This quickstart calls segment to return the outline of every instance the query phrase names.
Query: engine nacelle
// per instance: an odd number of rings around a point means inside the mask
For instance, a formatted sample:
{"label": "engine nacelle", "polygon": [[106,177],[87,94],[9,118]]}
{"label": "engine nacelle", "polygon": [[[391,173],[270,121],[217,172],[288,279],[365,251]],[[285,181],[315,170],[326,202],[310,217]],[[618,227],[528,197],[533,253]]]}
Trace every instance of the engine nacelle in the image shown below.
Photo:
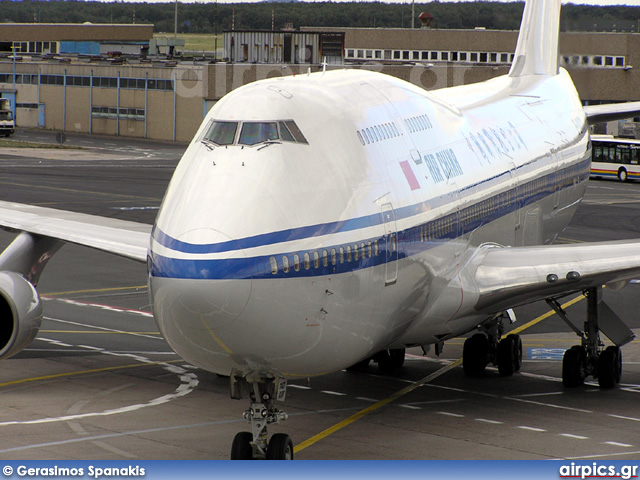
{"label": "engine nacelle", "polygon": [[18,353],[30,344],[37,334],[40,328],[43,315],[43,308],[38,293],[33,285],[18,273],[3,271],[0,275],[0,359],[8,358]]}

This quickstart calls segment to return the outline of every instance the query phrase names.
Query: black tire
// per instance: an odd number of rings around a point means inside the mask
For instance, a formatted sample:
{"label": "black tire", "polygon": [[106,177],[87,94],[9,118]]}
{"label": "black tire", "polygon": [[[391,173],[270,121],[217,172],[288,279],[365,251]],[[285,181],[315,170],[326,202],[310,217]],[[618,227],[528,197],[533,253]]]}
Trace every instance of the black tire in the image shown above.
{"label": "black tire", "polygon": [[294,460],[294,450],[293,443],[288,434],[278,433],[272,436],[267,448],[267,460]]}
{"label": "black tire", "polygon": [[620,168],[620,170],[618,172],[618,177],[620,181],[625,182],[627,181],[628,177],[628,175],[626,169],[622,168]]}
{"label": "black tire", "polygon": [[573,346],[572,348],[566,351],[563,357],[562,374],[562,379],[564,387],[572,388],[580,386],[584,383],[585,375],[586,353],[582,346]]}
{"label": "black tire", "polygon": [[398,370],[403,366],[405,357],[405,349],[392,349],[380,352],[374,356],[374,360],[376,360],[381,373],[386,375],[395,373]]}
{"label": "black tire", "polygon": [[516,356],[515,361],[516,359],[515,372],[520,371],[522,365],[523,351],[522,341],[520,336],[516,334],[511,334],[507,336],[514,339],[515,345],[515,352]]}
{"label": "black tire", "polygon": [[239,432],[234,438],[232,444],[230,460],[253,460],[253,448],[251,444],[253,437],[252,433],[248,432]]}
{"label": "black tire", "polygon": [[622,358],[620,348],[613,346],[609,346],[600,355],[598,359],[597,370],[599,387],[609,389],[614,388],[621,378],[621,374]]}
{"label": "black tire", "polygon": [[498,345],[497,352],[497,359],[498,369],[501,376],[511,376],[518,370],[520,361],[519,362],[518,342],[515,335],[510,335],[501,340]]}
{"label": "black tire", "polygon": [[487,336],[481,333],[477,333],[465,341],[463,348],[463,370],[466,376],[476,377],[482,375],[488,362],[487,359],[489,348],[489,342]]}
{"label": "black tire", "polygon": [[366,369],[369,365],[371,358],[367,358],[365,359],[360,361],[351,366],[346,368],[346,370],[350,372],[353,371],[357,371]]}

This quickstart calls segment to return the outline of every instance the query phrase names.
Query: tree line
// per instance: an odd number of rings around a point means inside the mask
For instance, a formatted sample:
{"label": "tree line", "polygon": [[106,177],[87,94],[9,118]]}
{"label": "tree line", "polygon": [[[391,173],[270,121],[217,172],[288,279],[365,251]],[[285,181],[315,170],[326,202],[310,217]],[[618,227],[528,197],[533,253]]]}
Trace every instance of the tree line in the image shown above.
{"label": "tree line", "polygon": [[[376,2],[325,2],[309,3],[301,2],[219,3],[187,3],[180,0],[178,11],[178,33],[218,33],[229,29],[280,30],[289,22],[296,28],[301,26],[324,27],[370,27],[411,28],[411,3],[404,4]],[[2,1],[1,22],[32,23],[138,23],[153,24],[156,32],[174,32],[174,2],[160,3],[136,3],[87,1],[37,0]],[[471,29],[482,26],[487,29],[514,30],[519,28],[524,2],[454,2],[415,3],[416,16],[426,11],[434,17],[431,27],[445,29]],[[604,7],[568,4],[562,7],[561,27],[563,31],[600,31],[639,32],[640,6],[610,6]],[[415,27],[421,26],[419,20],[415,18]]]}

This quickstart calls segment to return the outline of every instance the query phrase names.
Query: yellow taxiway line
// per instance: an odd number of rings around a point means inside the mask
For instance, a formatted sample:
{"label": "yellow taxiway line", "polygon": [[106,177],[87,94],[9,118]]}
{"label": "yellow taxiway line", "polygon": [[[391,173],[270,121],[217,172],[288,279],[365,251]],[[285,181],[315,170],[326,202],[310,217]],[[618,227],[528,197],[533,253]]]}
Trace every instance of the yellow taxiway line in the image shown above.
{"label": "yellow taxiway line", "polygon": [[[462,357],[452,363],[400,390],[388,397],[374,404],[327,429],[299,444],[294,449],[294,453],[297,453],[351,424],[386,405],[430,382],[452,369],[462,364]],[[523,325],[508,333],[519,333],[548,318],[556,313],[554,311],[550,311]],[[584,295],[581,294],[561,306],[565,309],[584,299]]]}

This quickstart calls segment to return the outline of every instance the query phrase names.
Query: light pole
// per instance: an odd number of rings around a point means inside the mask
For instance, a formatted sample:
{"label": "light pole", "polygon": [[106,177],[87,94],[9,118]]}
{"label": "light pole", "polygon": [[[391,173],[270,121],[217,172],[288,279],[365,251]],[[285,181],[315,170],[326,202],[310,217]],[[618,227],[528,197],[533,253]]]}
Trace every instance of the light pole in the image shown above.
{"label": "light pole", "polygon": [[175,4],[174,21],[174,39],[178,38],[177,37],[177,33],[178,15],[178,0],[175,0]]}

